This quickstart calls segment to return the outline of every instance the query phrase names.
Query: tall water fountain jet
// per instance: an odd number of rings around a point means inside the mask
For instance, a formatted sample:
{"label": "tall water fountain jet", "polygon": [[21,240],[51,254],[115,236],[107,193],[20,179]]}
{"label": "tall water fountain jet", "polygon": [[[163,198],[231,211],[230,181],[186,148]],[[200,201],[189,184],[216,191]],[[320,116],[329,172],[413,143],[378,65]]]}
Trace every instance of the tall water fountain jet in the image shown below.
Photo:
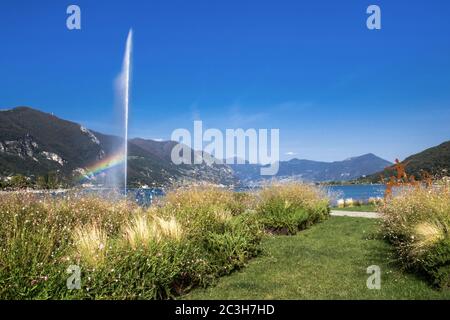
{"label": "tall water fountain jet", "polygon": [[123,111],[124,130],[123,135],[124,139],[123,154],[123,167],[124,185],[124,189],[125,195],[127,192],[127,177],[128,155],[128,124],[129,104],[130,100],[131,72],[131,65],[132,43],[133,31],[130,29],[127,37],[126,46],[122,69],[121,73],[119,77],[119,83],[121,102],[121,107]]}

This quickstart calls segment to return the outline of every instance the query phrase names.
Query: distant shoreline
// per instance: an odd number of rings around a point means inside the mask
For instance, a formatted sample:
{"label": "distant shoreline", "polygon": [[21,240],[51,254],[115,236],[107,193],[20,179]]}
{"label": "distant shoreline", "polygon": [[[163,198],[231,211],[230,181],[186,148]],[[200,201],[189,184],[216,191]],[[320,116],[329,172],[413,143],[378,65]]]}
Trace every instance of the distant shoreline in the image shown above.
{"label": "distant shoreline", "polygon": [[337,183],[331,182],[323,182],[317,183],[317,185],[322,186],[349,186],[366,185],[371,185],[375,186],[380,185],[387,185],[384,183],[373,183],[367,182],[349,183],[344,182],[340,181],[342,182],[335,182]]}

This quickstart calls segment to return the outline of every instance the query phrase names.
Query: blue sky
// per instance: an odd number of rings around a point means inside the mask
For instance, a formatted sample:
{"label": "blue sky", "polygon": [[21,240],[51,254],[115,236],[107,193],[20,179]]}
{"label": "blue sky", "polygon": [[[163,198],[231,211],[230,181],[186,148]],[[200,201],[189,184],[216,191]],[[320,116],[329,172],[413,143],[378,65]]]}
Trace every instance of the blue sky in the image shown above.
{"label": "blue sky", "polygon": [[[201,119],[207,128],[279,128],[282,159],[293,157],[331,161],[371,152],[390,160],[404,157],[450,139],[450,1],[317,0],[303,1],[298,0],[158,1],[16,1],[2,1],[0,8],[0,108],[27,105],[78,122],[98,131],[116,133],[114,106],[114,79],[120,71],[127,32],[132,26],[134,34],[132,105],[130,116],[130,135],[158,139],[168,139],[175,128],[191,128],[193,119]],[[82,14],[82,31],[69,31],[66,27],[66,7],[71,4],[80,5]],[[366,28],[366,8],[371,4],[380,5],[382,12],[382,31],[371,31]]]}

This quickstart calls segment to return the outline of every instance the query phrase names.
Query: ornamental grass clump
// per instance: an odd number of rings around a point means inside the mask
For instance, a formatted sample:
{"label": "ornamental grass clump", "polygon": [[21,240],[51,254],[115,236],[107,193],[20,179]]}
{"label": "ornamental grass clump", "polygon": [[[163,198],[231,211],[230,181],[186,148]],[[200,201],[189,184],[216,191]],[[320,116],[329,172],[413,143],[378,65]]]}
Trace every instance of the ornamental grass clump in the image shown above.
{"label": "ornamental grass clump", "polygon": [[0,198],[0,297],[5,299],[28,298],[50,298],[65,297],[68,293],[65,282],[67,277],[66,268],[72,264],[83,264],[87,268],[93,268],[106,262],[105,255],[108,248],[109,237],[116,234],[121,228],[130,213],[138,209],[132,205],[126,205],[124,201],[107,201],[92,195],[81,195],[74,193],[69,193],[63,196],[54,196],[21,192],[2,194]]}
{"label": "ornamental grass clump", "polygon": [[[247,210],[243,196],[236,196],[233,191],[213,186],[203,186],[201,187],[181,188],[167,193],[167,195],[159,201],[156,205],[160,214],[165,217],[175,217],[183,227],[186,233],[189,238],[202,238],[209,232],[223,232],[227,220],[234,216],[240,215]],[[245,199],[250,198],[250,196],[246,196]]]}
{"label": "ornamental grass clump", "polygon": [[133,249],[147,246],[152,242],[160,243],[163,240],[168,240],[179,241],[182,239],[183,233],[181,226],[176,220],[174,216],[167,219],[154,215],[149,215],[148,213],[144,213],[132,217],[131,220],[124,229],[124,238]]}
{"label": "ornamental grass clump", "polygon": [[[258,193],[239,193],[211,186],[179,189],[171,192],[148,208],[141,207],[127,199],[72,192],[56,196],[15,193],[2,194],[0,198],[0,299],[166,299],[175,297],[197,286],[206,286],[216,278],[245,266],[248,260],[260,253],[260,243],[264,234],[264,225],[272,213],[263,209],[276,207],[280,202],[285,208],[276,223],[293,224],[302,227],[321,220],[328,214],[326,205],[315,190],[302,186],[290,186],[283,190],[268,189]],[[67,284],[69,276],[68,269],[73,271],[79,268],[81,289],[68,289]]]}
{"label": "ornamental grass clump", "polygon": [[281,233],[294,234],[298,231],[306,228],[329,217],[329,201],[324,192],[317,187],[299,183],[289,183],[285,184],[273,184],[265,187],[256,194],[258,203],[256,209],[261,222],[270,232]]}
{"label": "ornamental grass clump", "polygon": [[387,199],[381,210],[383,214],[383,231],[385,238],[393,244],[400,260],[405,267],[426,273],[437,286],[450,288],[450,193],[448,189],[443,187],[416,187],[403,189],[397,196]]}
{"label": "ornamental grass clump", "polygon": [[212,186],[204,187],[185,188],[170,192],[157,205],[159,214],[164,217],[173,216],[182,225],[185,240],[197,244],[197,259],[206,263],[207,274],[203,275],[202,283],[209,282],[204,279],[226,274],[245,265],[247,260],[259,253],[259,246],[262,236],[262,228],[255,214],[252,210],[254,203],[254,196],[250,194],[236,193],[230,190]]}
{"label": "ornamental grass clump", "polygon": [[140,247],[147,247],[152,241],[159,242],[160,238],[158,233],[154,224],[150,224],[147,216],[142,214],[132,218],[130,222],[127,225],[124,230],[124,235],[125,241],[129,244],[132,249],[136,249]]}
{"label": "ornamental grass clump", "polygon": [[[172,192],[160,204],[147,208],[139,207],[132,201],[101,197],[95,195],[70,193],[62,196],[50,196],[21,193],[4,194],[0,199],[0,298],[8,299],[22,298],[27,299],[164,299],[178,295],[195,286],[209,284],[214,278],[244,265],[247,260],[257,254],[261,236],[259,225],[251,221],[240,200],[243,196],[236,197],[232,192],[216,188],[185,189]],[[69,266],[78,266],[81,271],[81,290],[67,290],[66,282],[70,274],[65,273]]]}
{"label": "ornamental grass clump", "polygon": [[89,267],[96,268],[104,262],[106,256],[107,244],[108,239],[106,233],[97,226],[95,225],[89,225],[91,226],[79,227],[76,228],[74,234],[74,246],[76,249],[80,260],[86,263]]}
{"label": "ornamental grass clump", "polygon": [[162,218],[155,215],[154,219],[158,230],[162,237],[176,241],[180,241],[182,239],[183,235],[183,231],[180,224],[177,222],[175,217],[171,217],[167,219]]}

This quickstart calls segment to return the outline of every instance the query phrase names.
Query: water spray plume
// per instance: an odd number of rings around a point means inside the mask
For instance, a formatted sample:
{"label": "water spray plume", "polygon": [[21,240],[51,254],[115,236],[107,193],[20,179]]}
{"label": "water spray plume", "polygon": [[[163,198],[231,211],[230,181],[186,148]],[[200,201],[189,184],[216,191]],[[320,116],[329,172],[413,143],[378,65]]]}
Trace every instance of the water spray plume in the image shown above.
{"label": "water spray plume", "polygon": [[127,177],[128,143],[128,123],[130,88],[130,75],[131,65],[132,43],[133,32],[130,28],[128,35],[126,43],[126,48],[125,52],[121,79],[124,90],[123,98],[124,116],[124,171],[124,189],[125,195],[127,192]]}
{"label": "water spray plume", "polygon": [[123,127],[123,148],[120,144],[117,150],[107,157],[88,167],[85,173],[82,174],[79,179],[93,178],[102,174],[104,174],[110,179],[108,180],[110,186],[112,186],[116,189],[120,189],[122,185],[120,181],[123,172],[123,187],[126,196],[127,189],[128,145],[128,127],[130,99],[131,77],[131,67],[132,45],[133,31],[130,29],[127,37],[124,57],[121,71],[117,79],[116,93],[119,98],[120,110],[122,122],[120,127]]}

